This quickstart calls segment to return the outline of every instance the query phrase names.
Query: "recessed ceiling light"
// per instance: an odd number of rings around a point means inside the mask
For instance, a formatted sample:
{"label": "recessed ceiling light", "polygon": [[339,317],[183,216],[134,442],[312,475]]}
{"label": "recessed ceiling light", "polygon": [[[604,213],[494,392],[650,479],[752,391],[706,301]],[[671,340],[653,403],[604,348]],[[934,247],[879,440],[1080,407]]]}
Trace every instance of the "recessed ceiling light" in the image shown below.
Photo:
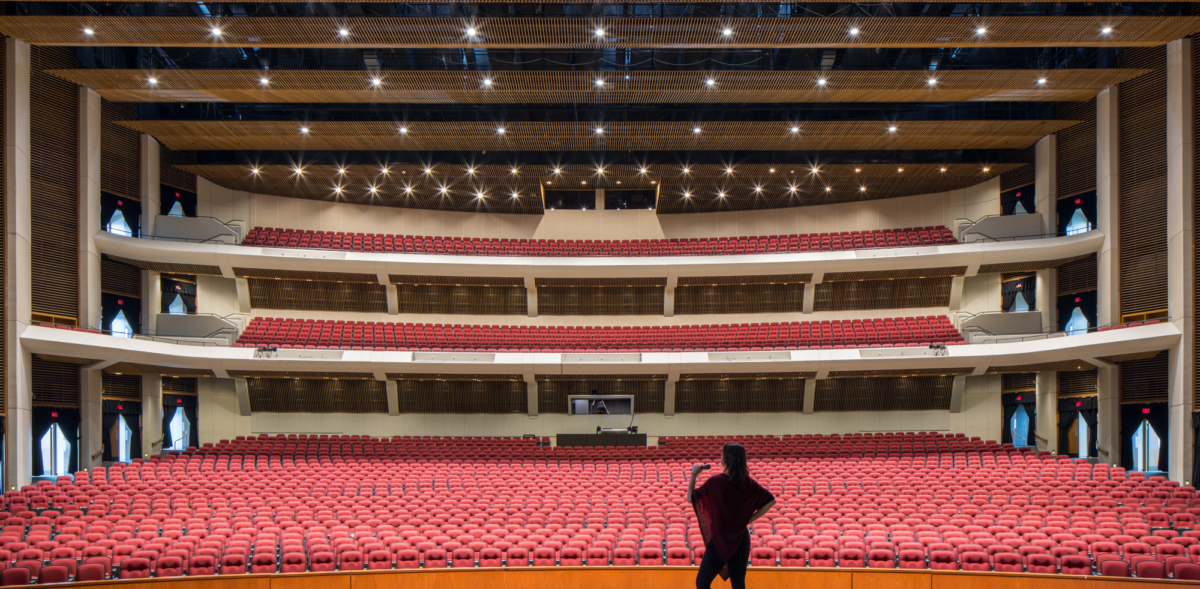
{"label": "recessed ceiling light", "polygon": [[941,167],[940,170],[940,172],[944,172],[943,173],[947,171],[947,168],[943,167]]}
{"label": "recessed ceiling light", "polygon": [[755,186],[753,191],[757,193],[762,191],[762,187],[760,186]]}
{"label": "recessed ceiling light", "polygon": [[515,199],[520,197],[520,193],[515,191],[511,193],[511,197]]}
{"label": "recessed ceiling light", "polygon": [[309,128],[307,127],[302,127],[301,126],[300,131],[302,134],[308,134],[309,132]]}
{"label": "recessed ceiling light", "polygon": [[640,168],[639,172],[640,174],[644,174],[648,173],[648,170],[645,168]]}
{"label": "recessed ceiling light", "polygon": [[790,185],[789,188],[789,192],[793,193],[797,191],[799,189],[794,185]]}
{"label": "recessed ceiling light", "polygon": [[1039,84],[1043,84],[1047,83],[1047,79],[1043,78],[1039,78],[1037,82]]}
{"label": "recessed ceiling light", "polygon": [[262,77],[264,78],[260,78],[260,84],[264,85],[268,85],[270,81],[269,80],[268,78]]}
{"label": "recessed ceiling light", "polygon": [[413,190],[411,186],[410,185],[406,185],[404,189],[404,192],[407,193],[411,193]]}
{"label": "recessed ceiling light", "polygon": [[715,80],[710,78],[705,81],[706,85],[710,87],[715,86]]}
{"label": "recessed ceiling light", "polygon": [[861,168],[855,168],[855,173],[859,173],[861,172]]}
{"label": "recessed ceiling light", "polygon": [[725,171],[726,171],[727,174],[731,174],[734,173],[734,169],[731,167],[727,167]]}
{"label": "recessed ceiling light", "polygon": [[467,170],[466,170],[469,175],[473,175],[475,172],[475,168],[471,167],[468,167]]}
{"label": "recessed ceiling light", "polygon": [[603,175],[605,171],[603,167],[597,167],[596,172],[601,175]]}
{"label": "recessed ceiling light", "polygon": [[400,127],[397,131],[401,134],[406,134],[409,132],[408,131],[407,127]]}
{"label": "recessed ceiling light", "polygon": [[732,36],[733,32],[731,28],[725,28],[722,32],[723,36],[727,37]]}
{"label": "recessed ceiling light", "polygon": [[588,181],[584,180],[582,181],[581,182],[582,185],[586,185]]}
{"label": "recessed ceiling light", "polygon": [[598,87],[603,87],[605,83],[606,82],[602,79],[599,79],[595,80],[595,85]]}
{"label": "recessed ceiling light", "polygon": [[690,191],[685,191],[684,193],[684,197],[686,198],[690,198],[691,196],[691,195]]}
{"label": "recessed ceiling light", "polygon": [[828,192],[832,190],[832,188],[828,186],[826,186],[825,189],[826,192]]}
{"label": "recessed ceiling light", "polygon": [[505,128],[501,127],[497,128],[497,134],[499,134],[503,135],[505,132]]}
{"label": "recessed ceiling light", "polygon": [[988,172],[990,171],[990,167],[984,167],[983,170],[984,172]]}
{"label": "recessed ceiling light", "polygon": [[83,31],[85,34],[91,36],[92,34],[93,36],[95,31],[91,28],[85,28]]}
{"label": "recessed ceiling light", "polygon": [[904,172],[904,168],[900,167],[902,168],[898,168],[898,173],[902,173]]}
{"label": "recessed ceiling light", "polygon": [[487,87],[491,87],[493,83],[492,79],[488,78],[483,79],[483,85]]}
{"label": "recessed ceiling light", "polygon": [[853,28],[849,30],[850,35],[858,35],[860,31],[861,30],[857,28]]}
{"label": "recessed ceiling light", "polygon": [[346,170],[343,168],[338,168],[337,173],[340,175],[345,174]]}
{"label": "recessed ceiling light", "polygon": [[553,169],[553,173],[557,175],[561,173],[561,169],[556,167],[556,168]]}
{"label": "recessed ceiling light", "polygon": [[390,170],[390,167],[386,166],[382,166],[384,167],[381,167],[381,173],[385,175],[389,174]]}
{"label": "recessed ceiling light", "polygon": [[257,167],[252,167],[251,170],[252,173],[256,175],[259,174],[259,168]]}
{"label": "recessed ceiling light", "polygon": [[300,167],[294,167],[294,173],[299,175],[303,173],[303,169]]}
{"label": "recessed ceiling light", "polygon": [[512,174],[518,174],[519,172],[518,168],[512,168],[511,171]]}
{"label": "recessed ceiling light", "polygon": [[148,83],[152,85],[156,85],[157,83],[157,79],[153,77],[149,77],[151,78],[148,78]]}
{"label": "recessed ceiling light", "polygon": [[439,193],[444,194],[448,193],[449,191],[447,187],[443,186],[442,185],[439,189]]}
{"label": "recessed ceiling light", "polygon": [[[814,166],[809,170],[814,174],[820,173],[819,172],[819,168]],[[794,171],[791,172],[794,173]]]}
{"label": "recessed ceiling light", "polygon": [[378,78],[373,78],[372,81],[372,85],[377,87],[381,85],[381,80]]}
{"label": "recessed ceiling light", "polygon": [[595,129],[595,133],[598,134],[603,134],[604,131],[603,128],[598,127],[596,128]]}
{"label": "recessed ceiling light", "polygon": [[693,130],[694,135],[695,134],[697,134],[701,133],[701,128],[697,127],[696,126]]}
{"label": "recessed ceiling light", "polygon": [[860,187],[860,192],[865,192],[867,190],[865,186],[861,186],[863,187]]}
{"label": "recessed ceiling light", "polygon": [[598,28],[594,31],[594,35],[598,37],[603,37],[605,33],[604,29],[600,28]]}
{"label": "recessed ceiling light", "polygon": [[826,85],[827,81],[826,79],[822,78],[821,78],[817,80],[817,85],[822,86]]}
{"label": "recessed ceiling light", "polygon": [[718,193],[718,197],[720,198],[724,198],[726,194],[722,191],[719,191]]}
{"label": "recessed ceiling light", "polygon": [[347,37],[350,33],[347,29],[343,28],[339,30],[339,35],[343,37]]}
{"label": "recessed ceiling light", "polygon": [[467,37],[468,36],[473,37],[477,35],[478,32],[476,28],[472,27],[471,27],[466,30]]}
{"label": "recessed ceiling light", "polygon": [[337,194],[341,194],[342,192],[342,188],[339,184],[338,186],[335,186],[335,193]]}
{"label": "recessed ceiling light", "polygon": [[690,168],[686,167],[685,166],[682,170],[683,173],[685,174],[689,174],[690,172]]}
{"label": "recessed ceiling light", "polygon": [[373,185],[369,186],[369,191],[371,194],[375,194],[377,191],[377,187]]}
{"label": "recessed ceiling light", "polygon": [[893,133],[897,131],[897,127],[895,126],[890,126],[888,130]]}
{"label": "recessed ceiling light", "polygon": [[791,133],[796,134],[798,134],[800,130],[799,127],[797,127],[793,126],[791,129]]}
{"label": "recessed ceiling light", "polygon": [[222,33],[221,29],[215,27],[211,29],[211,34],[215,36],[220,36]]}
{"label": "recessed ceiling light", "polygon": [[936,85],[937,81],[936,80],[931,78],[927,82],[928,85]]}
{"label": "recessed ceiling light", "polygon": [[975,31],[977,35],[983,35],[987,32],[985,27],[978,27]]}
{"label": "recessed ceiling light", "polygon": [[776,170],[775,168],[771,168],[770,167],[769,172],[772,173],[772,174],[776,172]]}
{"label": "recessed ceiling light", "polygon": [[1106,27],[1101,30],[1102,34],[1108,34],[1112,33],[1113,29],[1110,27]]}
{"label": "recessed ceiling light", "polygon": [[485,196],[485,194],[481,191],[477,191],[476,198],[479,199],[483,199]]}
{"label": "recessed ceiling light", "polygon": [[425,174],[430,174],[432,173],[432,169],[427,167],[423,169]]}

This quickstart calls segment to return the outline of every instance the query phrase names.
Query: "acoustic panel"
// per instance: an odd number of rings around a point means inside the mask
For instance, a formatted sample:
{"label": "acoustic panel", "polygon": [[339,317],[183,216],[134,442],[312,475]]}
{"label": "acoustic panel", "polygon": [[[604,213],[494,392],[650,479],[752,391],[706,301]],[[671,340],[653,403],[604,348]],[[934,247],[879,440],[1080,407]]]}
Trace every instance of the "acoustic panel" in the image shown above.
{"label": "acoustic panel", "polygon": [[880,309],[893,309],[935,307],[945,307],[949,305],[952,276],[913,278],[884,280],[830,281],[816,285],[813,310],[817,312]]}
{"label": "acoustic panel", "polygon": [[251,306],[257,309],[328,311],[343,311],[373,313],[387,313],[387,294],[385,285],[352,282],[348,283],[252,278],[248,280]]}
{"label": "acoustic panel", "polygon": [[[126,127],[114,123],[119,120],[135,120],[139,118],[137,104],[102,100],[101,109],[101,190],[129,199],[140,200],[141,195],[140,178],[140,138],[138,133]],[[143,211],[144,214],[157,214],[157,211]]]}
{"label": "acoustic panel", "polygon": [[710,314],[758,313],[774,312],[778,313],[803,311],[803,301],[805,285],[802,281],[792,283],[678,286],[674,290],[674,311],[676,315]]}
{"label": "acoustic panel", "polygon": [[954,378],[949,376],[921,376],[913,377],[846,378],[818,380],[816,385],[814,408],[815,412],[840,411],[892,411],[915,410],[948,410]]}
{"label": "acoustic panel", "polygon": [[32,360],[31,383],[33,407],[71,407],[76,408],[80,406],[80,366],[76,364],[52,362],[35,356]]}
{"label": "acoustic panel", "polygon": [[524,286],[488,286],[450,285],[397,284],[399,311],[403,313],[428,313],[482,315],[522,315],[527,313],[528,296]]}
{"label": "acoustic panel", "polygon": [[277,379],[272,378],[252,378],[247,380],[251,412],[294,413],[388,413],[386,383],[374,380]]}
{"label": "acoustic panel", "polygon": [[107,399],[141,401],[141,376],[130,374],[117,375],[106,371],[102,373],[102,398]]}
{"label": "acoustic panel", "polygon": [[1057,144],[1058,148],[1056,165],[1058,198],[1064,198],[1091,191],[1096,189],[1097,138],[1096,125],[1096,102],[1094,98],[1086,101],[1060,103],[1056,105],[1056,115],[1065,119],[1082,121],[1077,125],[1058,132]]}
{"label": "acoustic panel", "polygon": [[1119,372],[1120,392],[1120,399],[1122,403],[1131,402],[1143,402],[1164,401],[1168,400],[1169,380],[1168,376],[1169,366],[1169,354],[1164,351],[1150,358],[1130,361],[1121,363]]}
{"label": "acoustic panel", "polygon": [[796,378],[757,378],[753,379],[719,380],[681,380],[675,384],[675,413],[745,413],[758,412],[767,413],[790,412],[802,412],[804,408],[804,398],[805,380]]}
{"label": "acoustic panel", "polygon": [[519,377],[506,380],[425,380],[405,379],[397,382],[399,413],[458,414],[498,414],[527,413],[528,396],[526,383]]}
{"label": "acoustic panel", "polygon": [[544,286],[537,289],[538,305],[538,314],[548,316],[581,315],[662,315],[664,308],[664,287],[658,286],[567,287],[563,286]]}

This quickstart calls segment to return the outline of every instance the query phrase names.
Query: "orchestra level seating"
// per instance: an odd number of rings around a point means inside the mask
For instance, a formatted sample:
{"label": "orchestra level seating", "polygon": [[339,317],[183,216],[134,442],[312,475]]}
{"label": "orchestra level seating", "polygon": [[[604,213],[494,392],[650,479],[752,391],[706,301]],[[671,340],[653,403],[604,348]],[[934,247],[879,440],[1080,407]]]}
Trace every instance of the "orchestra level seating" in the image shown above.
{"label": "orchestra level seating", "polygon": [[539,351],[561,353],[628,351],[665,352],[704,351],[743,351],[805,349],[884,348],[938,344],[955,345],[966,343],[946,316],[774,323],[636,327],[576,327],[455,325],[256,318],[241,335],[234,347],[256,347],[277,346],[282,348],[494,352],[518,352]]}
{"label": "orchestra level seating", "polygon": [[586,566],[695,566],[704,555],[703,540],[685,493],[689,468],[718,454],[723,443],[737,440],[749,449],[751,475],[776,495],[776,506],[752,527],[752,566],[879,568],[1094,574],[1191,577],[1200,558],[1199,499],[1194,488],[1113,467],[1028,451],[964,436],[927,433],[833,435],[661,438],[659,447],[550,447],[547,439],[261,435],[76,474],[5,493],[0,532],[0,568],[19,571],[3,578],[59,580],[65,575],[130,578],[371,569]]}
{"label": "orchestra level seating", "polygon": [[350,251],[499,256],[536,256],[553,257],[725,255],[833,251],[941,245],[957,243],[951,231],[943,226],[799,235],[643,240],[566,240],[439,237],[331,232],[256,227],[242,240],[244,246],[346,250]]}

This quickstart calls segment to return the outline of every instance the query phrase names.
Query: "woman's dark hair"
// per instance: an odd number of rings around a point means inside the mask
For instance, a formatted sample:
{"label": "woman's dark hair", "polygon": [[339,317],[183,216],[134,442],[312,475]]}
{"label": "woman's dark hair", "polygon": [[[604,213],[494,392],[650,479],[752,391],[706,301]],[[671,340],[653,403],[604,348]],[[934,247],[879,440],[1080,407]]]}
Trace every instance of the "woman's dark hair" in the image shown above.
{"label": "woman's dark hair", "polygon": [[722,459],[726,466],[725,473],[731,480],[734,484],[741,485],[745,483],[749,480],[746,453],[745,448],[739,444],[733,443],[726,443],[723,448],[723,454]]}

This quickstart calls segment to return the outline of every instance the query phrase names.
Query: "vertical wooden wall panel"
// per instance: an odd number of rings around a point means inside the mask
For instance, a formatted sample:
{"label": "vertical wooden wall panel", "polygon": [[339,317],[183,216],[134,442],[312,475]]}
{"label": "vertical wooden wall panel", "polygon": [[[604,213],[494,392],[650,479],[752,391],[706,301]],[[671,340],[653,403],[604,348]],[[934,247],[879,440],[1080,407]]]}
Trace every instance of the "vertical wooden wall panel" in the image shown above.
{"label": "vertical wooden wall panel", "polygon": [[160,147],[160,182],[172,187],[196,193],[196,175],[180,170],[174,165],[191,165],[196,163],[196,156],[194,151],[172,151],[164,145]]}
{"label": "vertical wooden wall panel", "polygon": [[1119,226],[1120,302],[1122,315],[1167,309],[1167,212],[1166,177],[1167,169],[1166,126],[1166,47],[1127,48],[1119,59],[1120,67],[1152,68],[1150,73],[1120,85],[1119,140]]}
{"label": "vertical wooden wall panel", "polygon": [[1036,152],[1035,145],[1022,149],[1006,150],[1002,156],[1003,163],[1024,163],[1029,165],[1022,166],[1012,171],[1003,173],[1001,177],[1001,190],[1005,191],[1033,184],[1035,180],[1036,169],[1034,164]]}
{"label": "vertical wooden wall panel", "polygon": [[30,111],[31,187],[32,312],[74,318],[78,317],[78,162],[77,151],[78,91],[76,85],[45,73],[47,69],[78,66],[74,48],[33,46],[31,50]]}
{"label": "vertical wooden wall panel", "polygon": [[1096,131],[1096,102],[1094,98],[1087,102],[1057,103],[1055,116],[1067,119],[1082,121],[1079,124],[1058,132],[1057,190],[1059,198],[1065,198],[1096,189],[1097,136]]}
{"label": "vertical wooden wall panel", "polygon": [[101,291],[122,296],[137,298],[141,298],[141,270],[134,266],[115,261],[106,256],[101,259]]}
{"label": "vertical wooden wall panel", "polygon": [[1121,403],[1130,402],[1141,402],[1166,401],[1168,397],[1168,352],[1164,351],[1151,358],[1120,363],[1120,399]]}
{"label": "vertical wooden wall panel", "polygon": [[[140,201],[140,140],[138,132],[116,124],[115,121],[139,120],[137,103],[117,103],[102,100],[101,119],[101,190],[131,199]],[[157,214],[157,211],[143,211],[143,214]]]}
{"label": "vertical wooden wall panel", "polygon": [[64,407],[80,407],[79,395],[80,391],[80,365],[45,360],[35,356],[32,360],[31,386],[33,406]]}
{"label": "vertical wooden wall panel", "polygon": [[1086,258],[1065,264],[1058,268],[1057,291],[1058,296],[1096,290],[1098,282],[1097,257],[1093,254]]}

